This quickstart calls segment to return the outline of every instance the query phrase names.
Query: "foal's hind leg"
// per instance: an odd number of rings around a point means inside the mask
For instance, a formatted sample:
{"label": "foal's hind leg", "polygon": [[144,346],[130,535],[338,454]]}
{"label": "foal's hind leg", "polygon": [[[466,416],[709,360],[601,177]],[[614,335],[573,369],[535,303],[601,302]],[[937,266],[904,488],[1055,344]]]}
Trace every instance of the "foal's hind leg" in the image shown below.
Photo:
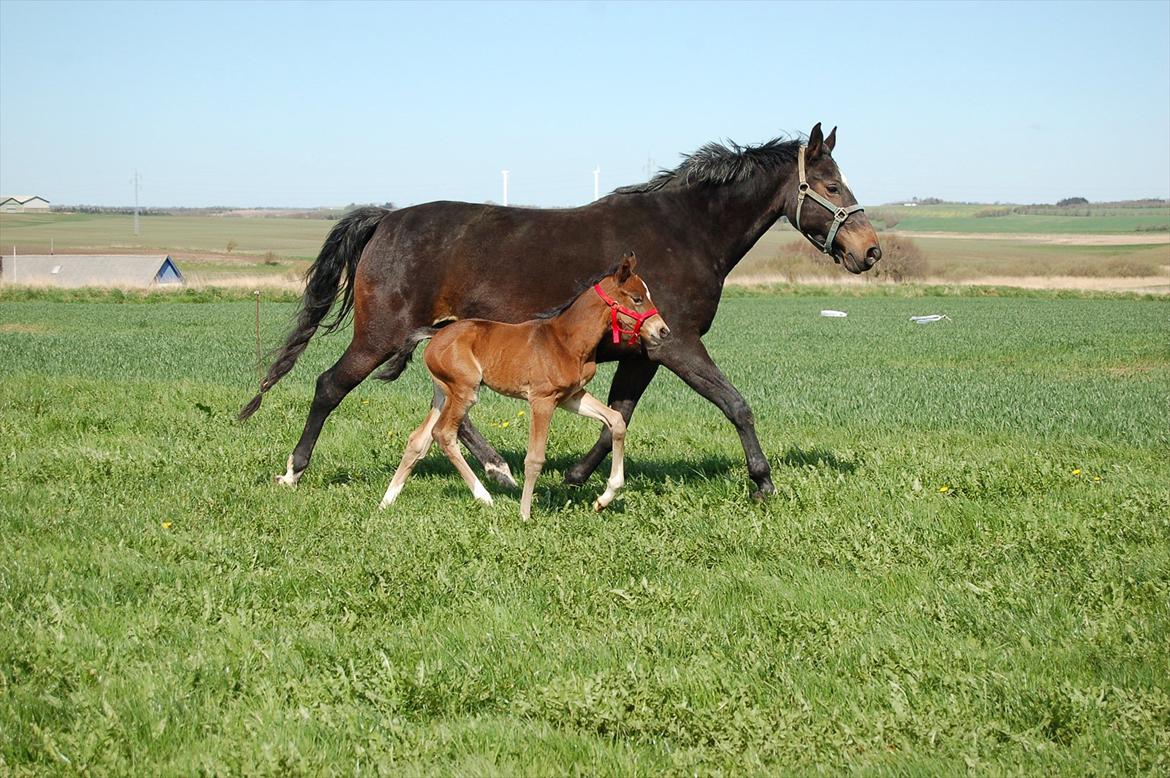
{"label": "foal's hind leg", "polygon": [[422,459],[430,448],[433,441],[433,430],[439,418],[444,398],[436,386],[432,407],[423,423],[410,436],[401,461],[378,508],[383,509],[392,504],[401,492],[407,479],[418,461]]}
{"label": "foal's hind leg", "polygon": [[459,447],[457,432],[459,426],[476,400],[474,389],[445,385],[440,387],[446,396],[446,400],[438,417],[432,433],[435,440],[467,484],[476,499],[488,505],[492,505],[492,498],[466,462]]}
{"label": "foal's hind leg", "polygon": [[610,435],[612,442],[612,455],[611,471],[605,492],[594,502],[594,511],[600,511],[609,505],[615,497],[618,490],[624,486],[624,442],[626,434],[626,424],[622,414],[607,406],[587,392],[583,391],[562,403],[561,407],[586,417],[602,421]]}

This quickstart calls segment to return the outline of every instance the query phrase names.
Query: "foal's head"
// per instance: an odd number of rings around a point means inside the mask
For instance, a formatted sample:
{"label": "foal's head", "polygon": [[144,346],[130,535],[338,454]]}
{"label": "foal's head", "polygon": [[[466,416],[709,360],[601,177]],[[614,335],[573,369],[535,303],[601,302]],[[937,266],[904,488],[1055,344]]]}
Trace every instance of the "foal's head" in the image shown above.
{"label": "foal's head", "polygon": [[[623,256],[616,270],[601,280],[597,286],[614,303],[610,307],[615,311],[622,333],[633,338],[640,336],[648,346],[657,346],[671,331],[654,306],[649,288],[640,276],[635,273],[637,259],[633,251],[628,251]],[[616,331],[613,336],[619,337]]]}

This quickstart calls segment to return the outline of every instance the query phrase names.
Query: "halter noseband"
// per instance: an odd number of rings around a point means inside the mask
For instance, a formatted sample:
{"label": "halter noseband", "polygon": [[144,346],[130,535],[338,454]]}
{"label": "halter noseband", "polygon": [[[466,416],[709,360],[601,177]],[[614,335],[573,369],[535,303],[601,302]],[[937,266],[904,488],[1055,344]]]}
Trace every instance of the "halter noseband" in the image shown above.
{"label": "halter noseband", "polygon": [[[834,240],[839,229],[852,214],[864,210],[860,204],[844,207],[839,207],[813,190],[807,182],[805,172],[805,151],[807,146],[802,145],[799,150],[798,161],[798,174],[799,178],[795,226],[806,238],[824,254],[831,254]],[[800,224],[800,215],[806,195],[815,202],[834,214],[834,219],[823,244],[819,243],[816,239],[801,229]]]}
{"label": "halter noseband", "polygon": [[[621,340],[621,335],[629,335],[628,345],[633,345],[637,340],[641,327],[645,321],[658,313],[657,309],[653,308],[644,313],[640,314],[621,305],[611,298],[601,289],[600,284],[594,284],[593,289],[606,304],[610,308],[613,343],[618,344]],[[632,318],[634,323],[631,329],[622,329],[619,322],[619,314]]]}

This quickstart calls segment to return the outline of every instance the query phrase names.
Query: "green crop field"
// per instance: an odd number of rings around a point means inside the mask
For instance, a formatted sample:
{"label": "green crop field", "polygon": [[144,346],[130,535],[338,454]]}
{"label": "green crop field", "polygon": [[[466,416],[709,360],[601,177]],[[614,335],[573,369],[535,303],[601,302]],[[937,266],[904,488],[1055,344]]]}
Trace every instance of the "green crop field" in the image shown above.
{"label": "green crop field", "polygon": [[[1010,205],[943,203],[910,207],[894,204],[878,206],[866,210],[874,220],[884,220],[888,215],[897,218],[897,230],[978,233],[1043,234],[1113,234],[1170,230],[1170,204],[1149,207],[1111,206],[1098,205],[1060,209],[1054,207],[1038,208],[1039,213],[1005,213],[1017,207]],[[1004,215],[986,216],[992,211],[1001,211]]]}
{"label": "green crop field", "polygon": [[181,254],[228,253],[228,242],[234,243],[231,252],[253,260],[270,252],[285,258],[307,260],[315,257],[333,222],[325,219],[273,218],[191,215],[140,217],[140,235],[133,235],[133,216],[118,214],[54,213],[45,214],[0,214],[0,245],[7,254],[15,247],[19,253],[47,253],[51,243],[58,253],[68,250],[99,251],[113,249],[134,252],[156,251]]}
{"label": "green crop field", "polygon": [[[519,521],[517,496],[497,489],[493,508],[478,506],[445,459],[432,450],[391,511],[374,510],[406,441],[430,401],[426,378],[416,362],[396,384],[364,383],[331,418],[310,469],[295,492],[271,484],[299,432],[316,375],[344,348],[344,335],[319,340],[248,424],[233,419],[255,384],[252,301],[225,295],[0,294],[0,774],[389,774],[535,775],[773,774],[857,771],[880,774],[1167,774],[1170,762],[1170,302],[1150,299],[876,289],[866,292],[740,293],[725,300],[707,345],[753,406],[779,494],[753,505],[737,436],[716,410],[672,376],[660,375],[637,413],[628,444],[629,485],[610,512],[590,512],[601,477],[579,490],[561,485],[560,474],[595,438],[593,423],[558,414],[531,522]],[[521,467],[526,436],[522,405],[487,393],[472,415],[515,467]],[[264,304],[264,340],[273,345],[295,306],[278,300]],[[945,312],[951,320],[918,327],[907,316]],[[820,318],[824,307],[848,310],[848,319]],[[608,370],[593,387],[604,396]]]}

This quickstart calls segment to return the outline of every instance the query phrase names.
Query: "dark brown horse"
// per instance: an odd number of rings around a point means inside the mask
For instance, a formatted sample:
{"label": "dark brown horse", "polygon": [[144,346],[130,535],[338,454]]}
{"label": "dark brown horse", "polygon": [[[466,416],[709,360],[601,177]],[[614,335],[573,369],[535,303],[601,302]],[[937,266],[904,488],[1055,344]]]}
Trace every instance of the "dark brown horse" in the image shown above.
{"label": "dark brown horse", "polygon": [[614,270],[586,285],[579,295],[554,312],[517,324],[471,319],[457,321],[437,331],[425,349],[424,360],[435,387],[434,402],[426,419],[411,435],[402,458],[379,507],[384,509],[395,501],[416,464],[436,441],[479,501],[492,505],[492,498],[464,460],[457,441],[457,432],[483,385],[508,396],[528,400],[530,432],[520,510],[523,519],[530,518],[535,483],[543,467],[549,427],[554,412],[558,407],[602,422],[613,440],[613,462],[606,489],[593,506],[598,512],[608,506],[624,483],[624,444],[626,425],[622,415],[599,401],[584,389],[596,374],[596,353],[601,335],[612,330],[614,340],[628,335],[630,344],[642,339],[653,346],[671,332],[652,302],[648,285],[634,272],[637,257],[629,251]]}
{"label": "dark brown horse", "polygon": [[[598,360],[620,360],[607,400],[627,420],[661,364],[723,411],[739,433],[758,498],[773,492],[769,463],[761,450],[748,404],[715,364],[701,341],[714,319],[726,275],[771,225],[784,215],[811,241],[853,273],[863,273],[881,258],[877,237],[832,158],[836,129],[826,137],[817,123],[806,142],[774,140],[752,148],[709,144],[645,184],[622,188],[587,206],[569,209],[527,209],[442,201],[391,211],[366,207],[345,216],[331,231],[307,276],[307,285],[297,321],[261,384],[261,391],[240,412],[245,419],[259,407],[262,395],[290,370],[340,295],[341,307],[327,329],[337,328],[352,309],[354,316],[354,337],[342,357],[319,377],[306,425],[279,481],[294,485],[306,468],[326,417],[355,386],[381,365],[380,377],[390,381],[400,376],[416,346],[440,322],[468,318],[521,322],[569,297],[579,282],[604,270],[606,261],[631,246],[644,257],[639,270],[671,318],[672,335],[657,348],[602,342]],[[467,419],[458,436],[495,479],[515,486],[506,463]],[[611,449],[611,437],[605,429],[593,449],[565,475],[569,483],[583,483]]]}

